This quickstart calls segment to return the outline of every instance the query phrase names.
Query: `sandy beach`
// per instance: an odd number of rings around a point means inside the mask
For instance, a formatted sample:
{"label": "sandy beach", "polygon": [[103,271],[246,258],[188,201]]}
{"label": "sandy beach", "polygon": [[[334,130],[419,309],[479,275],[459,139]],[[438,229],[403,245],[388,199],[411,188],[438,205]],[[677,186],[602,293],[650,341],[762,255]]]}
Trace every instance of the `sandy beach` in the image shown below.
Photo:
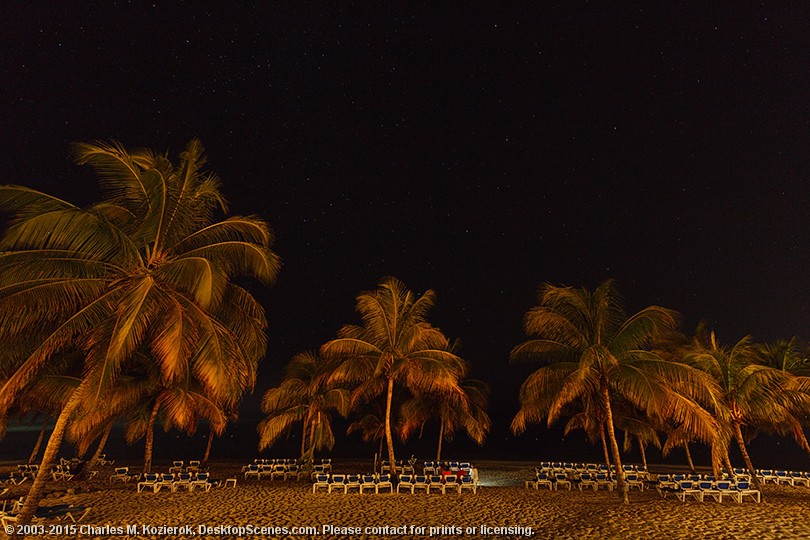
{"label": "sandy beach", "polygon": [[[672,497],[661,498],[656,491],[632,492],[630,505],[620,505],[615,494],[603,490],[598,492],[526,490],[522,482],[532,475],[532,464],[515,462],[479,462],[480,487],[477,494],[370,494],[312,493],[309,481],[244,480],[237,463],[212,463],[211,470],[214,478],[238,477],[237,487],[217,487],[208,492],[136,492],[135,484],[108,483],[112,467],[105,467],[99,476],[83,483],[53,482],[43,505],[70,504],[93,508],[87,519],[75,529],[68,530],[69,520],[46,532],[62,532],[62,536],[89,538],[349,538],[456,537],[479,538],[798,538],[810,536],[810,488],[766,485],[763,503],[743,502],[682,502]],[[337,462],[334,471],[361,472],[362,464]]]}

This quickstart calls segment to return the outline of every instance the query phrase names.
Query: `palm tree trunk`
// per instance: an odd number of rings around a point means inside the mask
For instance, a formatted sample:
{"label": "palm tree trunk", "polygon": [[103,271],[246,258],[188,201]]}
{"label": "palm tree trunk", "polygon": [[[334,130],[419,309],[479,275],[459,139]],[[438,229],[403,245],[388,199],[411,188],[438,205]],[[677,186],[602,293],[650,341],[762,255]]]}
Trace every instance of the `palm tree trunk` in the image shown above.
{"label": "palm tree trunk", "polygon": [[316,447],[315,442],[315,433],[317,424],[320,422],[320,411],[318,414],[318,418],[317,422],[312,422],[310,427],[309,442],[309,447],[307,451],[308,456],[311,461],[314,459],[315,447]]}
{"label": "palm tree trunk", "polygon": [[214,437],[215,434],[213,429],[210,429],[207,443],[203,459],[201,465],[203,466],[207,466]]}
{"label": "palm tree trunk", "polygon": [[618,443],[616,439],[611,408],[609,391],[607,385],[603,383],[602,388],[602,397],[603,405],[606,415],[606,419],[607,431],[614,460],[614,464],[616,469],[617,485],[617,491],[625,504],[629,504],[629,497],[624,472],[622,468],[621,460]]}
{"label": "palm tree trunk", "polygon": [[600,423],[600,438],[602,445],[604,456],[605,462],[607,466],[608,470],[608,474],[610,475],[610,463],[611,465],[607,443],[607,437],[605,432],[604,423]]}
{"label": "palm tree trunk", "polygon": [[113,425],[112,421],[103,434],[97,447],[94,453],[89,461],[78,476],[76,480],[83,480],[88,476],[91,469],[96,465],[105,446],[112,429]]}
{"label": "palm tree trunk", "polygon": [[38,472],[30,489],[17,519],[17,523],[21,525],[29,524],[44,494],[45,483],[50,476],[50,470],[56,458],[70,418],[82,402],[83,395],[89,379],[85,379],[73,393],[61,411],[45,449],[43,457]]}
{"label": "palm tree trunk", "polygon": [[753,482],[758,489],[760,489],[760,484],[746,447],[742,433],[740,423],[735,421],[732,421],[735,437],[745,463]]}
{"label": "palm tree trunk", "polygon": [[308,426],[306,421],[304,421],[302,427],[302,438],[300,452],[300,456],[302,460],[305,456],[306,448],[306,439]]}
{"label": "palm tree trunk", "polygon": [[733,467],[730,461],[730,458],[727,450],[725,450],[723,456],[724,463],[730,475],[733,473]]}
{"label": "palm tree trunk", "polygon": [[389,377],[387,383],[387,391],[385,417],[385,429],[386,443],[388,447],[388,452],[392,476],[396,477],[397,474],[391,427],[391,413],[393,394],[393,388],[394,382],[393,377]]}
{"label": "palm tree trunk", "polygon": [[639,437],[638,442],[643,466],[646,471],[647,465],[647,460],[646,455],[645,444]]}
{"label": "palm tree trunk", "polygon": [[43,423],[42,427],[37,440],[28,461],[29,465],[34,464],[42,443],[47,425],[47,418]]}
{"label": "palm tree trunk", "polygon": [[440,425],[438,445],[436,459],[438,463],[441,459],[441,454],[443,437],[444,427],[444,418],[441,418]]}
{"label": "palm tree trunk", "polygon": [[157,400],[153,407],[150,417],[146,433],[145,450],[144,464],[143,473],[151,473],[152,458],[154,435],[154,424],[155,424],[159,408],[159,403]]}
{"label": "palm tree trunk", "polygon": [[693,473],[695,472],[695,468],[688,445],[688,443],[684,444],[685,455],[686,453],[687,462],[691,472]]}

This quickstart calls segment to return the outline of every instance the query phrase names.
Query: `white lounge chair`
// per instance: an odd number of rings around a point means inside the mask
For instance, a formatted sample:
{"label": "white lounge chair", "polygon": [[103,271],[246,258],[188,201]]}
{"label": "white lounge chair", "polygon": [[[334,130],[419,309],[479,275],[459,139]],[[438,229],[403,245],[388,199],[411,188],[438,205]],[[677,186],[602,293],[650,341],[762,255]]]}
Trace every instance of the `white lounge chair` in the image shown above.
{"label": "white lounge chair", "polygon": [[461,494],[464,489],[472,490],[474,494],[477,493],[477,484],[471,475],[464,475],[460,477],[458,488],[458,493]]}
{"label": "white lounge chair", "polygon": [[328,489],[328,493],[331,493],[333,491],[339,490],[345,493],[345,485],[346,475],[342,474],[331,474],[330,484]]}
{"label": "white lounge chair", "polygon": [[432,490],[437,490],[444,494],[445,492],[445,485],[443,479],[441,475],[430,475],[428,478],[427,491],[428,495]]}
{"label": "white lounge chair", "polygon": [[316,474],[312,491],[315,494],[317,490],[322,488],[329,492],[330,482],[330,478],[328,474],[324,473]]}
{"label": "white lounge chair", "polygon": [[145,473],[143,481],[139,482],[136,487],[137,492],[140,492],[149,489],[156,493],[159,489],[158,484],[160,480],[158,474],[154,473]]}
{"label": "white lounge chair", "polygon": [[679,484],[679,488],[675,496],[685,503],[686,497],[690,496],[699,502],[703,502],[703,493],[692,480],[682,480]]}
{"label": "white lounge chair", "polygon": [[738,494],[736,499],[738,503],[742,503],[744,497],[748,496],[752,498],[755,502],[760,503],[761,501],[761,491],[751,488],[749,482],[737,482],[734,488]]}
{"label": "white lounge chair", "polygon": [[200,472],[189,482],[189,491],[192,492],[197,488],[200,488],[206,492],[210,491],[213,484],[210,480],[210,474],[207,472]]}
{"label": "white lounge chair", "polygon": [[408,490],[413,495],[414,491],[413,475],[400,475],[398,483],[396,489],[397,494],[402,490]]}

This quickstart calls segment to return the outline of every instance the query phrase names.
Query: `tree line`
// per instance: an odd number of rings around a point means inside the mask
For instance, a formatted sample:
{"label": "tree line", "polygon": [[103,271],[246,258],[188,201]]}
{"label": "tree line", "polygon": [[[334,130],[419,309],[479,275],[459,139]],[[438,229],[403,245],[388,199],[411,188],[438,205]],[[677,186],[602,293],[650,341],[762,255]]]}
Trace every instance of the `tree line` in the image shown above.
{"label": "tree line", "polygon": [[[228,216],[218,177],[205,169],[205,153],[199,141],[193,140],[173,163],[169,156],[144,149],[128,150],[116,143],[77,144],[74,148],[77,164],[90,166],[98,177],[103,199],[84,208],[24,186],[0,186],[0,210],[7,218],[0,249],[0,431],[9,417],[56,419],[36,476],[18,521],[27,524],[42,497],[49,469],[65,436],[84,454],[95,442],[98,457],[114,423],[122,424],[129,443],[145,438],[144,471],[150,471],[154,426],[193,432],[201,421],[210,425],[209,443],[237,418],[241,397],[254,389],[258,365],[266,350],[266,317],[245,279],[272,285],[280,268],[271,227],[258,216]],[[525,316],[526,341],[511,350],[510,361],[541,363],[520,388],[520,408],[512,422],[513,432],[522,434],[529,424],[569,418],[566,429],[583,429],[616,466],[620,488],[624,483],[617,431],[625,433],[624,445],[660,445],[659,434],[664,435],[663,451],[695,441],[710,445],[714,469],[729,465],[728,448],[735,442],[752,470],[745,444],[760,433],[790,435],[809,452],[803,430],[808,414],[808,362],[796,340],[761,346],[746,338],[733,346],[720,346],[711,330],[700,327],[693,338],[679,333],[675,313],[655,305],[626,316],[613,283],[609,281],[592,290],[542,285],[537,304]],[[403,441],[437,422],[437,460],[441,459],[441,444],[461,429],[481,445],[492,424],[486,412],[489,389],[485,382],[468,379],[469,365],[461,356],[460,346],[428,321],[435,291],[416,294],[391,276],[355,299],[360,324],[347,324],[316,350],[298,353],[287,366],[281,384],[265,392],[261,405],[267,417],[258,425],[262,450],[300,422],[302,459],[333,446],[332,415],[353,416],[349,430],[379,444],[396,467],[394,435]]]}

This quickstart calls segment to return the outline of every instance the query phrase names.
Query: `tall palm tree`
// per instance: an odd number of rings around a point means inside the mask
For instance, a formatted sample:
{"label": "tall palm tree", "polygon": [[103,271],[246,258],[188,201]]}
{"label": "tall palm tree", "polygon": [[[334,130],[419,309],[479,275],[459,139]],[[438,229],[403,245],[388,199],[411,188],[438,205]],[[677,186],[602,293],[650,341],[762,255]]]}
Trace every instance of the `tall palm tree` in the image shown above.
{"label": "tall palm tree", "polygon": [[283,380],[279,386],[267,390],[263,396],[262,409],[267,416],[258,425],[260,451],[274,444],[283,433],[289,430],[294,423],[302,422],[301,459],[312,458],[315,451],[325,448],[332,449],[335,440],[331,425],[331,412],[336,411],[343,417],[348,416],[350,395],[349,391],[329,381],[334,364],[320,357],[315,352],[303,352],[295,355],[287,366]]}
{"label": "tall palm tree", "polygon": [[359,385],[353,394],[353,404],[368,401],[379,395],[385,395],[385,433],[389,459],[392,465],[392,473],[397,474],[392,432],[391,412],[395,385],[400,385],[413,394],[425,392],[452,395],[456,390],[458,381],[465,373],[464,362],[449,350],[449,342],[442,332],[428,323],[426,319],[428,311],[434,304],[435,294],[431,289],[418,297],[402,283],[391,276],[383,280],[375,290],[362,292],[357,298],[356,310],[360,315],[364,325],[344,325],[338,333],[338,338],[323,345],[321,351],[324,356],[338,358],[342,363],[334,370],[331,380]]}
{"label": "tall palm tree", "polygon": [[525,380],[520,389],[521,407],[512,423],[514,433],[522,433],[529,423],[545,420],[550,425],[563,413],[568,405],[587,396],[603,417],[609,445],[617,473],[618,490],[624,502],[628,502],[628,494],[615,432],[614,401],[618,397],[645,415],[666,414],[696,426],[705,438],[711,438],[712,425],[710,415],[697,405],[694,399],[673,389],[700,391],[701,374],[682,365],[666,361],[650,350],[653,338],[660,333],[672,331],[676,325],[674,312],[660,307],[650,306],[628,317],[621,307],[612,281],[605,281],[594,291],[545,284],[540,289],[538,305],[530,309],[524,320],[525,330],[530,339],[515,347],[510,354],[512,362],[526,359],[546,363]]}
{"label": "tall palm tree", "polygon": [[459,382],[458,391],[448,395],[425,393],[414,396],[403,404],[400,409],[402,420],[400,427],[400,436],[406,441],[417,429],[421,430],[428,421],[434,418],[439,420],[439,433],[436,460],[441,461],[442,444],[444,440],[452,441],[455,431],[464,430],[470,438],[481,446],[491,427],[491,421],[486,411],[489,389],[485,382],[472,379]]}
{"label": "tall palm tree", "polygon": [[270,248],[274,236],[266,223],[255,217],[232,217],[215,222],[214,212],[227,209],[216,176],[203,170],[205,158],[202,146],[197,140],[190,142],[176,166],[167,157],[147,150],[128,151],[117,144],[76,144],[77,163],[90,165],[98,174],[104,200],[84,209],[55,197],[20,186],[0,186],[0,211],[12,215],[0,247],[0,339],[8,345],[0,353],[0,363],[13,372],[0,391],[0,418],[57,353],[71,346],[85,351],[82,381],[58,416],[40,470],[19,517],[19,523],[28,523],[43,493],[46,472],[53,461],[69,420],[81,403],[96,399],[115,383],[124,362],[137,350],[148,350],[167,384],[190,375],[200,382],[206,395],[219,402],[235,402],[254,384],[256,367],[266,348],[264,311],[248,291],[232,282],[236,276],[251,277],[269,285],[275,278],[280,264]]}
{"label": "tall palm tree", "polygon": [[713,331],[704,339],[696,338],[690,347],[685,349],[683,361],[707,373],[714,380],[713,393],[714,413],[729,442],[732,437],[736,441],[746,465],[754,480],[758,484],[753,465],[747,449],[743,428],[755,430],[766,428],[774,429],[777,424],[787,422],[791,416],[785,393],[792,386],[792,376],[786,372],[761,364],[750,338],[746,337],[730,347],[720,346]]}

